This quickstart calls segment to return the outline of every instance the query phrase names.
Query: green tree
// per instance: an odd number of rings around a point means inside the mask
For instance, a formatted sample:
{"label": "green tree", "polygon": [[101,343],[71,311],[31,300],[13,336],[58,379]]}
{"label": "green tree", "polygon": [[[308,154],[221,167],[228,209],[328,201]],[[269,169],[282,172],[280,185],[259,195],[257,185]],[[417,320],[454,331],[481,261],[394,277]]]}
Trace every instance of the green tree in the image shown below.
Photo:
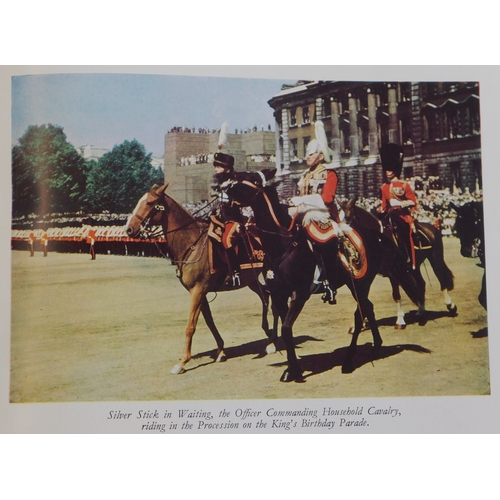
{"label": "green tree", "polygon": [[38,126],[34,125],[30,126],[19,140],[19,144],[13,147],[12,156],[13,214],[17,216],[32,213],[43,215],[48,213],[73,211],[82,209],[82,197],[85,191],[85,184],[86,176],[84,160],[72,145],[68,143],[62,127],[50,124]]}
{"label": "green tree", "polygon": [[92,212],[99,212],[105,210],[116,213],[130,213],[140,197],[155,184],[163,184],[164,177],[162,171],[153,167],[151,163],[151,153],[147,154],[144,145],[135,140],[125,141],[121,144],[116,146],[93,164],[88,174],[87,181],[86,200]]}

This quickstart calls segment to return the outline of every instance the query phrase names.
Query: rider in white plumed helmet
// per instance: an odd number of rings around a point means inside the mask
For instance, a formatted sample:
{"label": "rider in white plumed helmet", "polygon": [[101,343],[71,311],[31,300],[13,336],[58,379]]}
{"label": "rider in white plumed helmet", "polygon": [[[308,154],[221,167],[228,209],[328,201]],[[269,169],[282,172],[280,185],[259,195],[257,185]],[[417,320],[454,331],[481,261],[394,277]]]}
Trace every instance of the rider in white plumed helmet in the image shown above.
{"label": "rider in white plumed helmet", "polygon": [[[306,164],[308,168],[302,175],[298,183],[299,195],[291,199],[292,205],[323,209],[325,213],[323,217],[330,216],[334,223],[334,227],[338,227],[338,212],[335,198],[338,182],[338,177],[332,162],[333,152],[329,147],[323,122],[316,120],[315,125],[316,138],[310,141],[306,150]],[[324,273],[322,282],[325,293],[322,297],[323,301],[332,304],[336,303],[336,291],[329,285],[335,283],[336,264],[338,249],[338,238],[322,243],[318,241],[313,242],[318,264],[322,269]],[[319,222],[313,218],[310,223]]]}

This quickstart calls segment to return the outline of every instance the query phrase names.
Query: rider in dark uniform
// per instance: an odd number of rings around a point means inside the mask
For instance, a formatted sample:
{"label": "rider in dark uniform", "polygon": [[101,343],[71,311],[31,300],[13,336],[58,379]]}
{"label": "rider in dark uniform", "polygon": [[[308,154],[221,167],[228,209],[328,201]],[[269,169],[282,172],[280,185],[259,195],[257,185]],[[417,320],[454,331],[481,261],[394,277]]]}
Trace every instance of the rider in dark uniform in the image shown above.
{"label": "rider in dark uniform", "polygon": [[238,237],[238,233],[244,229],[244,219],[239,206],[233,203],[229,198],[226,191],[236,180],[234,169],[234,157],[218,151],[214,156],[213,164],[215,171],[212,187],[213,192],[218,198],[219,203],[216,209],[216,216],[225,226],[222,237],[222,243],[226,252],[229,270],[226,280],[226,284],[236,286],[240,284],[240,267],[237,254],[236,245]]}

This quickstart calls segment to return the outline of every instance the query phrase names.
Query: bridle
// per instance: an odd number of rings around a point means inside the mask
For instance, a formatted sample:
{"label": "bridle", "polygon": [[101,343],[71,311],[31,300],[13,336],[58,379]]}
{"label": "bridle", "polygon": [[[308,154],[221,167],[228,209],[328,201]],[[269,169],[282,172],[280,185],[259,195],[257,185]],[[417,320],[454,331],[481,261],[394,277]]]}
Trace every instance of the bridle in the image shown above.
{"label": "bridle", "polygon": [[153,238],[157,238],[163,235],[163,231],[162,227],[157,225],[153,226],[151,223],[151,219],[160,211],[164,211],[166,207],[158,202],[160,195],[148,193],[147,197],[154,196],[154,201],[152,202],[145,200],[145,201],[148,206],[151,202],[151,207],[147,213],[143,216],[134,212],[131,217],[129,223],[134,218],[139,221],[139,225],[138,234],[141,239]]}
{"label": "bridle", "polygon": [[[295,218],[292,218],[291,224],[287,227],[283,226],[279,220],[274,209],[267,193],[264,188],[257,185],[247,180],[241,180],[240,183],[250,187],[255,190],[255,194],[252,198],[252,200],[255,199],[257,195],[261,194],[267,205],[271,216],[274,222],[280,229],[284,230],[288,233],[291,231],[295,223]],[[258,227],[259,231],[266,232],[272,234],[280,234],[276,233],[259,228]],[[260,171],[259,173],[263,176]]]}
{"label": "bridle", "polygon": [[[144,216],[134,213],[131,218],[136,218],[140,221],[139,228],[140,237],[155,239],[155,243],[160,253],[163,257],[168,258],[161,250],[156,239],[162,236],[166,237],[168,234],[172,234],[187,228],[193,224],[197,224],[199,230],[199,234],[194,243],[192,243],[184,254],[185,258],[195,249],[197,244],[205,233],[205,238],[203,242],[202,249],[198,258],[192,261],[186,260],[175,260],[171,258],[172,263],[177,264],[193,264],[200,260],[208,241],[208,231],[201,228],[195,219],[188,221],[187,223],[173,229],[169,230],[167,224],[168,218],[164,218],[165,230],[162,225],[152,225],[151,220],[155,217],[158,212],[167,212],[167,206],[164,193],[156,194],[148,193],[148,196],[154,196],[152,201],[145,201],[147,205],[151,204],[151,208]],[[206,205],[199,209],[196,213],[206,208],[211,203],[207,203]],[[163,200],[159,199],[163,196]]]}

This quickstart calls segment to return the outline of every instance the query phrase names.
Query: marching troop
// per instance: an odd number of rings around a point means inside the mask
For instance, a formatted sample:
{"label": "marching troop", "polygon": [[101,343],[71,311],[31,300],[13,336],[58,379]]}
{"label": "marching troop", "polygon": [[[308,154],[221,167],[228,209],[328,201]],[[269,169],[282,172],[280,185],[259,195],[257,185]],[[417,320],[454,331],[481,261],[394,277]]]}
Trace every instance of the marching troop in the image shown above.
{"label": "marching troop", "polygon": [[[161,256],[160,250],[164,253],[164,238],[160,238],[154,241],[130,238],[124,231],[124,225],[102,226],[94,226],[86,225],[78,227],[50,227],[46,229],[12,229],[12,250],[24,250],[29,249],[30,255],[34,257],[35,251],[40,251],[47,257],[48,251],[64,253],[89,253],[92,260],[95,260],[97,254],[129,255],[138,256]],[[28,247],[25,246],[28,241]]]}

